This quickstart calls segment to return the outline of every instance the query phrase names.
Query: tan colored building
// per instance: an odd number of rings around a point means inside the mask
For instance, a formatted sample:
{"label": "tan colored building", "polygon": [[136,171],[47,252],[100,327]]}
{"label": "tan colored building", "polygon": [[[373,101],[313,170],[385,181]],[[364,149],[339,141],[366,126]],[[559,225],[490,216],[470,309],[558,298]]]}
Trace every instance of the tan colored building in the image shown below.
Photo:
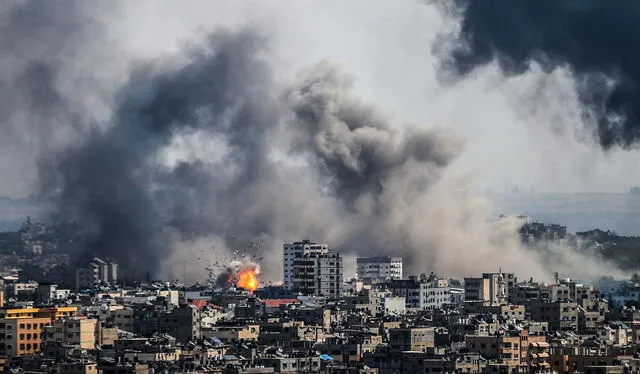
{"label": "tan colored building", "polygon": [[399,352],[405,351],[426,352],[428,348],[435,348],[435,343],[436,327],[420,327],[418,328],[398,328],[390,329],[389,332],[390,343],[392,351]]}
{"label": "tan colored building", "polygon": [[242,326],[214,326],[210,328],[201,329],[202,338],[209,338],[213,337],[217,338],[223,342],[231,342],[242,339],[251,340],[257,340],[260,333],[260,325],[246,325]]}
{"label": "tan colored building", "polygon": [[471,352],[479,352],[485,359],[495,360],[499,363],[509,366],[524,366],[528,365],[527,360],[530,344],[535,343],[546,343],[546,336],[529,335],[527,330],[521,330],[519,331],[510,331],[504,334],[492,336],[476,336],[468,335],[465,340],[467,349]]}
{"label": "tan colored building", "polygon": [[60,320],[56,320],[51,326],[45,327],[43,342],[47,343],[54,342],[59,342],[76,346],[83,349],[94,349],[96,345],[96,332],[98,328],[98,321],[94,319],[78,318],[72,318],[74,319]]}
{"label": "tan colored building", "polygon": [[47,318],[17,317],[15,318],[0,318],[0,356],[6,357],[10,357],[26,355],[37,353],[41,351],[42,335],[44,328],[50,324],[51,320]]}

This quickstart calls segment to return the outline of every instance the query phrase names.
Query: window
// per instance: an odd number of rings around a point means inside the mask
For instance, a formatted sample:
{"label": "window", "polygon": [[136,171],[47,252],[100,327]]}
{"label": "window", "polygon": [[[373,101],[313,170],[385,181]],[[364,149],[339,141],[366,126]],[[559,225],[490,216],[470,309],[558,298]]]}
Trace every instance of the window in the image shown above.
{"label": "window", "polygon": [[25,348],[25,344],[20,344],[19,347],[20,350],[24,350]]}
{"label": "window", "polygon": [[20,324],[19,327],[20,329],[24,329],[25,328],[25,324]]}

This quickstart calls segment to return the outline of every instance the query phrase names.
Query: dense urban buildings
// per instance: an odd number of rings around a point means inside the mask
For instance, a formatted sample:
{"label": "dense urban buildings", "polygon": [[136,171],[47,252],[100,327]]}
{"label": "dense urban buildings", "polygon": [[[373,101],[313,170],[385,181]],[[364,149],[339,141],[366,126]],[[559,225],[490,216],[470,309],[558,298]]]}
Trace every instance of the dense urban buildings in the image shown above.
{"label": "dense urban buildings", "polygon": [[[475,274],[462,280],[435,273],[403,274],[402,258],[381,256],[357,259],[357,279],[345,279],[344,256],[328,244],[304,240],[283,245],[283,285],[262,284],[255,289],[242,288],[232,276],[229,282],[210,281],[189,286],[176,281],[121,281],[116,263],[98,257],[79,264],[65,284],[33,280],[16,266],[0,267],[0,360],[8,372],[50,373],[50,367],[61,373],[367,373],[375,374],[422,373],[640,373],[640,276],[625,280],[606,278],[595,284],[555,274],[551,282],[536,282],[526,274],[498,271]],[[54,248],[44,239],[42,255],[25,244],[16,247],[41,260]],[[24,232],[49,230],[32,222],[25,225]],[[16,236],[16,240],[34,241],[34,235]]]}

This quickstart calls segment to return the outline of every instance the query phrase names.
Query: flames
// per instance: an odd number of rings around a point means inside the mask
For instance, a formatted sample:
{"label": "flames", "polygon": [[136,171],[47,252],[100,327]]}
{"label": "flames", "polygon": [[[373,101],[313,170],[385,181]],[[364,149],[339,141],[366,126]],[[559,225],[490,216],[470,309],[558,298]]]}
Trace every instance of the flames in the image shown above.
{"label": "flames", "polygon": [[257,276],[257,272],[255,268],[247,268],[241,270],[238,274],[238,279],[236,283],[238,287],[243,288],[249,291],[254,291],[258,288],[259,282]]}
{"label": "flames", "polygon": [[258,289],[260,283],[258,277],[260,273],[260,267],[257,263],[249,261],[232,261],[224,271],[218,275],[215,281],[216,286],[224,288],[235,287],[241,288],[246,290],[252,292]]}

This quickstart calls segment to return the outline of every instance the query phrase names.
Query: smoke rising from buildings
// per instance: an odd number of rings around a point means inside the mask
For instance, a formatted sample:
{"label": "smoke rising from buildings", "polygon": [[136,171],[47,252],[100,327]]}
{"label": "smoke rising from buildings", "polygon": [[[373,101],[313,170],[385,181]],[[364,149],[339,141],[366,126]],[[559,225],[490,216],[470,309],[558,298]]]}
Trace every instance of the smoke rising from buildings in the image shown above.
{"label": "smoke rising from buildings", "polygon": [[603,0],[567,1],[502,1],[461,0],[456,2],[461,13],[460,43],[451,56],[452,67],[462,74],[468,74],[478,67],[497,60],[503,70],[508,74],[518,75],[526,72],[534,61],[548,70],[567,67],[575,77],[580,100],[584,105],[582,115],[585,121],[593,121],[596,126],[591,130],[605,149],[616,146],[629,147],[635,145],[640,134],[640,54],[635,50],[640,41],[640,34],[637,29],[640,16],[640,3],[627,2],[612,6],[611,2]]}
{"label": "smoke rising from buildings", "polygon": [[[82,53],[64,54],[64,63],[48,60],[61,49],[36,54],[32,59],[44,66],[65,67],[57,80],[36,70],[28,76],[37,83],[12,82],[13,88],[43,87],[56,99],[19,100],[31,114],[46,106],[63,116],[42,115],[33,135],[47,145],[36,153],[42,194],[53,204],[55,214],[80,223],[86,234],[85,253],[112,258],[121,264],[124,275],[142,277],[146,273],[180,278],[186,265],[190,275],[200,272],[213,257],[220,259],[258,239],[262,269],[268,279],[280,278],[282,241],[307,237],[328,243],[348,253],[403,255],[409,272],[437,271],[459,277],[502,267],[543,278],[557,271],[570,274],[609,271],[606,264],[574,256],[563,256],[550,268],[544,257],[520,247],[517,234],[518,223],[511,220],[489,221],[489,202],[473,193],[473,184],[451,171],[465,151],[464,138],[446,127],[450,118],[436,114],[427,121],[397,121],[375,100],[366,100],[358,86],[359,70],[352,77],[331,61],[299,66],[294,77],[283,75],[276,55],[278,39],[258,25],[248,29],[243,21],[239,27],[217,28],[215,22],[189,38],[189,42],[167,55],[133,59],[132,68],[114,68],[112,83],[95,77],[90,68],[81,90],[68,89],[87,65]],[[41,27],[63,28],[56,40],[81,52],[93,50],[75,38],[88,29],[102,36],[99,22],[90,16],[99,13],[75,3],[68,15],[84,31],[66,28],[67,19],[44,18]],[[424,101],[431,112],[438,113],[452,90],[438,88],[437,94]],[[95,115],[94,106],[87,104],[86,95],[95,95],[109,115]],[[417,15],[426,9],[432,17],[442,17],[431,7],[416,5]],[[48,141],[61,130],[66,131],[59,144],[51,146]],[[411,91],[399,90],[398,96],[411,101]],[[489,117],[498,123],[503,107]],[[8,31],[21,40],[22,30]],[[22,113],[14,106],[5,109],[12,113]],[[454,92],[459,97],[476,90]],[[293,53],[288,56],[295,61],[303,58]],[[413,78],[432,73],[417,71]],[[391,76],[403,69],[387,69]],[[121,69],[130,72],[123,80]],[[455,114],[466,110],[454,107]],[[473,148],[473,138],[465,144]],[[35,6],[28,2],[17,6]],[[107,43],[110,51],[119,51]],[[3,122],[3,129],[13,123]]]}

